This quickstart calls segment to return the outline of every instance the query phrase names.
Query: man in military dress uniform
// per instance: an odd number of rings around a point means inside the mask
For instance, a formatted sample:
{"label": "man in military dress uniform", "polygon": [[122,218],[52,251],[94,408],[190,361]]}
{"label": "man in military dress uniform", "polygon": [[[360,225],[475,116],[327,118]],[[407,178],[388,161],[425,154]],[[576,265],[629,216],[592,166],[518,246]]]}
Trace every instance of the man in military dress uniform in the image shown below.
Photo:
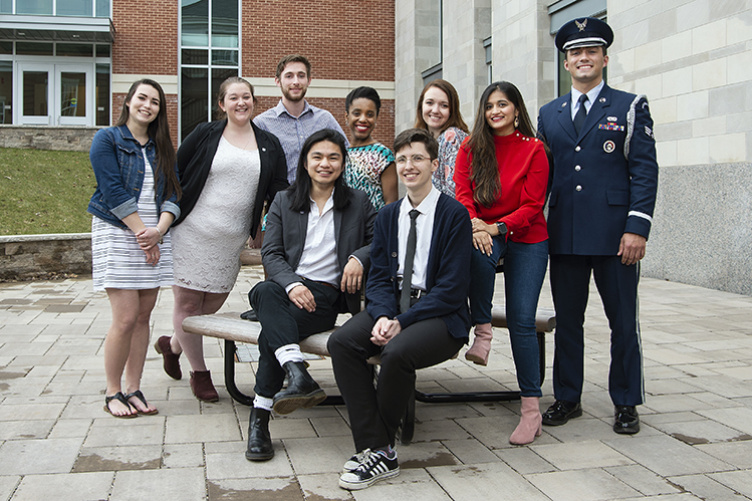
{"label": "man in military dress uniform", "polygon": [[633,435],[639,431],[639,418],[636,406],[644,402],[644,386],[637,295],[640,261],[644,256],[656,198],[658,171],[652,122],[646,98],[610,88],[603,80],[603,70],[609,61],[605,50],[613,42],[613,32],[606,23],[593,17],[571,20],[561,28],[555,39],[556,47],[566,55],[564,66],[573,78],[571,92],[543,106],[539,111],[538,132],[552,152],[548,225],[552,295],[557,315],[553,382],[556,401],[543,416],[543,425],[561,425],[583,413],[580,404],[584,375],[584,351],[583,326],[592,272],[611,328],[611,362],[609,374],[609,392],[615,407],[614,432]]}

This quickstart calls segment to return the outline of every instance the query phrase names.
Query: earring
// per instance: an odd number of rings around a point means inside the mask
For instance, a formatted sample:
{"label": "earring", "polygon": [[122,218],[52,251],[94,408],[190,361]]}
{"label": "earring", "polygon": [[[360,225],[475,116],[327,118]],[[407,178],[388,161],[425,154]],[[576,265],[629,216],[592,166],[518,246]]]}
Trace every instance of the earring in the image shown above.
{"label": "earring", "polygon": [[517,129],[519,126],[519,117],[515,117],[514,124],[515,129]]}

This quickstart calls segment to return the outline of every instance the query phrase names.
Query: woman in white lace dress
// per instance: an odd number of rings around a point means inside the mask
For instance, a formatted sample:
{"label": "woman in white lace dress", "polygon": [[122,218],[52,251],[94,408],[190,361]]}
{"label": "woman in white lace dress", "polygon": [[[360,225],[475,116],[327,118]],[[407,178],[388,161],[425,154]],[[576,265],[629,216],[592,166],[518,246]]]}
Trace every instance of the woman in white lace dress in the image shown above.
{"label": "woman in white lace dress", "polygon": [[[104,341],[104,362],[107,385],[104,410],[115,417],[130,418],[142,414],[157,414],[157,409],[148,403],[139,388],[150,337],[150,315],[157,299],[159,287],[173,284],[169,228],[174,219],[181,214],[176,202],[180,195],[180,187],[175,169],[175,153],[168,126],[165,95],[160,85],[153,80],[143,79],[134,83],[127,94],[116,126],[100,130],[94,137],[90,151],[90,159],[97,182],[97,187],[89,203],[88,212],[92,214],[92,267],[94,291],[106,290],[111,307],[113,320]],[[125,375],[125,388],[121,385]]]}
{"label": "woman in white lace dress", "polygon": [[240,267],[240,254],[249,236],[255,236],[264,202],[272,200],[276,192],[287,187],[285,156],[277,138],[252,124],[255,99],[252,85],[242,78],[230,77],[220,85],[218,103],[222,120],[201,124],[184,140],[178,151],[178,165],[183,193],[181,204],[182,216],[176,221],[173,233],[173,255],[175,280],[173,321],[175,337],[161,336],[154,347],[163,355],[165,372],[176,380],[182,377],[178,356],[184,351],[192,369],[190,382],[194,395],[200,400],[213,402],[219,399],[204,361],[202,337],[182,331],[182,322],[186,317],[214,313],[221,307],[235,283]]}

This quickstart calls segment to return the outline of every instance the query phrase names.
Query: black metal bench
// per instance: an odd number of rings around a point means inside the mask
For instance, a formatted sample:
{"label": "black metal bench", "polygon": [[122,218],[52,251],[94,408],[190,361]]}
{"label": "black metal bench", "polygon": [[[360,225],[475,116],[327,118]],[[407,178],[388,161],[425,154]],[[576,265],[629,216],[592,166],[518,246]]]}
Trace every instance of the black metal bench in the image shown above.
{"label": "black metal bench", "polygon": [[[235,366],[236,342],[257,344],[262,325],[257,322],[251,322],[238,318],[238,314],[223,313],[210,315],[187,317],[183,323],[183,328],[186,332],[225,340],[224,364],[225,385],[230,396],[239,403],[250,406],[253,402],[253,396],[246,395],[238,389],[235,379]],[[402,425],[401,440],[402,444],[409,444],[414,434],[415,408],[415,401],[430,403],[505,401],[520,399],[519,391],[490,391],[443,393],[425,393],[416,389],[410,402]],[[539,309],[536,316],[536,329],[538,337],[540,368],[540,381],[543,382],[545,373],[545,333],[552,332],[555,326],[555,313],[549,309]],[[333,330],[312,335],[300,342],[301,352],[324,356],[329,356],[327,349],[328,338]],[[507,327],[504,307],[494,307],[492,325],[503,328]],[[338,405],[344,404],[340,395],[330,395],[323,404]],[[378,357],[373,357],[372,364],[378,364]]]}

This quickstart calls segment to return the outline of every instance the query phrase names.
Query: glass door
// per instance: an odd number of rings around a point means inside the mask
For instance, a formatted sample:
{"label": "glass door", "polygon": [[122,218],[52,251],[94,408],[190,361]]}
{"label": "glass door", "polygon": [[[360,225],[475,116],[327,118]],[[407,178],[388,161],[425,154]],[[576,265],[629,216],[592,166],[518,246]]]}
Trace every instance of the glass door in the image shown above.
{"label": "glass door", "polygon": [[52,94],[53,66],[49,64],[29,63],[19,63],[19,80],[18,84],[21,106],[19,112],[19,123],[23,125],[52,125],[51,116]]}
{"label": "glass door", "polygon": [[93,126],[95,122],[94,93],[94,69],[92,64],[63,64],[19,62],[17,87],[19,91],[21,105],[16,123],[23,125],[80,126]]}
{"label": "glass door", "polygon": [[90,94],[93,95],[93,73],[92,68],[85,65],[78,66],[74,65],[64,65],[56,64],[55,69],[55,125],[93,125],[94,106]]}

